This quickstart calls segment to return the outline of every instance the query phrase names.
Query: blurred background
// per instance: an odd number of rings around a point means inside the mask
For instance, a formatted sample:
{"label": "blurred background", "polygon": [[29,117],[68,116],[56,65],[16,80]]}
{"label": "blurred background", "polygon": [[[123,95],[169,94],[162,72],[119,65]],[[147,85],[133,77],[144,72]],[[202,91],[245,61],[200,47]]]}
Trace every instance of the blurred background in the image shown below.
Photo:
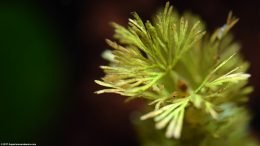
{"label": "blurred background", "polygon": [[[92,82],[104,75],[98,65],[107,64],[99,55],[108,47],[104,42],[104,38],[112,38],[113,30],[108,23],[114,21],[123,25],[127,25],[127,19],[131,16],[130,12],[137,11],[144,20],[150,19],[157,9],[165,4],[166,0],[39,0],[1,1],[0,8],[0,56],[1,73],[0,80],[2,84],[0,96],[0,143],[34,143],[38,145],[59,146],[138,146],[138,141],[135,130],[130,121],[130,116],[133,111],[141,108],[142,101],[131,101],[125,105],[124,98],[116,95],[96,95],[92,92],[102,88]],[[260,56],[260,1],[226,0],[174,0],[173,5],[181,13],[187,10],[199,15],[207,23],[207,27],[211,32],[215,28],[224,24],[228,13],[231,9],[240,20],[233,30],[236,38],[242,45],[242,52],[245,58],[251,62],[251,67],[249,71],[252,75],[250,82],[256,89],[250,97],[249,107],[253,116],[251,124],[252,130],[255,136],[260,129],[260,96],[260,71],[259,66]]]}

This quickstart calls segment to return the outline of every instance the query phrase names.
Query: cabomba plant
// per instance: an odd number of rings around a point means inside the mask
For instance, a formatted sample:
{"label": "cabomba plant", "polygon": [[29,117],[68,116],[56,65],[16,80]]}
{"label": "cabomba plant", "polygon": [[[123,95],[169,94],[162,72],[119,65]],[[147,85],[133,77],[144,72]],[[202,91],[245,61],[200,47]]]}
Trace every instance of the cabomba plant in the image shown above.
{"label": "cabomba plant", "polygon": [[[239,55],[239,45],[228,31],[237,23],[238,19],[234,18],[231,13],[228,15],[226,23],[212,33],[206,33],[204,25],[198,17],[187,13],[180,16],[167,2],[165,8],[159,11],[155,16],[152,22],[148,21],[144,23],[140,18],[137,13],[133,13],[133,19],[129,19],[129,23],[127,28],[115,23],[113,25],[115,29],[115,33],[114,38],[118,41],[105,40],[113,48],[112,52],[108,50],[103,53],[103,57],[110,61],[109,66],[101,66],[106,75],[100,80],[94,82],[107,88],[97,91],[98,94],[105,93],[116,93],[128,97],[128,99],[143,98],[148,101],[147,106],[154,108],[141,116],[141,120],[153,119],[156,129],[166,129],[154,131],[165,131],[165,137],[161,138],[150,138],[147,135],[154,137],[152,133],[147,132],[142,143],[144,145],[152,146],[159,145],[190,146],[252,146],[256,144],[249,137],[247,130],[247,124],[249,117],[245,105],[248,98],[248,94],[252,91],[252,87],[246,85],[250,75],[244,72],[248,69],[248,63]],[[139,131],[146,133],[143,129]]]}

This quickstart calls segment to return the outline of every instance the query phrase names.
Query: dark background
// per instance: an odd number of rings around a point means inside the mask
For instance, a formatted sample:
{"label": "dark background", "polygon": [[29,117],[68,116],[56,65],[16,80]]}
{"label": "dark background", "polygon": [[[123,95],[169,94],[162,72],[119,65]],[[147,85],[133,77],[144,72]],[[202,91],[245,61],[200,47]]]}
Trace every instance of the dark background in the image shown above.
{"label": "dark background", "polygon": [[[0,143],[37,143],[38,145],[75,146],[131,146],[138,145],[137,137],[129,119],[130,113],[141,107],[142,101],[135,101],[124,104],[124,98],[116,95],[95,95],[93,92],[101,88],[92,81],[103,76],[102,71],[97,66],[108,63],[102,59],[100,55],[107,46],[104,42],[104,38],[111,38],[114,30],[109,26],[109,22],[114,21],[126,26],[131,11],[137,11],[143,19],[148,19],[155,13],[157,9],[165,4],[165,0],[95,0],[89,1],[85,0],[56,0],[16,1],[1,2],[0,9],[0,51],[1,56],[0,63],[1,67],[0,80],[3,84],[0,96]],[[260,16],[259,1],[229,0],[176,0],[172,3],[179,12],[187,10],[199,15],[207,24],[207,28],[211,31],[215,28],[224,24],[228,13],[231,9],[240,20],[233,30],[236,38],[242,45],[242,52],[245,58],[251,62],[251,67],[249,71],[252,75],[250,82],[256,89],[250,97],[249,106],[254,117],[251,123],[253,132],[257,137],[257,132],[260,128],[259,118],[260,110],[258,104],[260,104],[259,94],[260,84],[259,74],[260,36]]]}

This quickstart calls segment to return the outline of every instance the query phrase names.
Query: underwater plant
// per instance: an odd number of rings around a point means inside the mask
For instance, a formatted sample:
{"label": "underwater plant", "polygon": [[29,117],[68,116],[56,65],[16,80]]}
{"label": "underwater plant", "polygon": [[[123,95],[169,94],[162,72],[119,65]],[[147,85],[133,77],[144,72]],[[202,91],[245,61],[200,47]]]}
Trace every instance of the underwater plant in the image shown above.
{"label": "underwater plant", "polygon": [[[247,124],[250,117],[246,107],[249,93],[254,89],[246,84],[250,75],[246,72],[250,64],[244,60],[239,52],[240,45],[233,39],[233,35],[228,31],[239,21],[229,13],[226,23],[212,33],[206,32],[205,26],[198,16],[187,13],[180,15],[174,10],[172,6],[167,2],[164,9],[159,10],[152,21],[143,22],[137,13],[133,13],[133,18],[129,20],[127,28],[118,24],[113,23],[115,30],[114,39],[117,41],[105,40],[113,50],[107,50],[101,55],[111,63],[106,66],[101,66],[106,75],[100,80],[94,82],[106,88],[96,92],[97,94],[106,93],[115,93],[128,97],[128,101],[137,98],[144,98],[147,102],[148,113],[144,113],[139,119],[144,120],[153,119],[153,124],[157,130],[151,132],[151,124],[144,121],[139,122],[139,129],[142,145],[153,146],[169,145],[180,146],[250,146],[256,145],[254,141],[250,138],[247,128]],[[163,131],[165,137],[159,133]]]}

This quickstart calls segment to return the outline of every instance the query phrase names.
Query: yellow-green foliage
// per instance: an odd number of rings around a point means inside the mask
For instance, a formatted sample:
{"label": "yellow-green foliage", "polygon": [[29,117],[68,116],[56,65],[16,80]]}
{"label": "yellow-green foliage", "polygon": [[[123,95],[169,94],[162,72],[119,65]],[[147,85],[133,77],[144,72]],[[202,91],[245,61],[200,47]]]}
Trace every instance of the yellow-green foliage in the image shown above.
{"label": "yellow-green foliage", "polygon": [[[139,98],[145,98],[154,109],[140,117],[142,120],[153,119],[157,129],[165,129],[165,142],[170,140],[166,140],[171,137],[172,144],[183,146],[218,146],[222,145],[251,146],[245,126],[247,125],[248,117],[244,105],[252,88],[246,85],[248,79],[250,75],[244,72],[248,69],[248,63],[243,60],[239,53],[239,44],[233,40],[233,38],[229,31],[238,20],[229,14],[226,23],[211,34],[207,33],[204,26],[199,18],[190,14],[186,14],[179,16],[167,2],[165,9],[158,12],[155,16],[152,22],[148,21],[144,23],[136,13],[133,13],[133,19],[129,19],[129,24],[127,28],[115,23],[113,25],[115,29],[115,33],[114,37],[117,41],[105,40],[114,49],[111,51],[107,51],[102,55],[110,61],[110,66],[101,66],[106,75],[102,80],[96,80],[95,82],[107,88],[96,92],[97,93],[115,93],[126,96],[130,99]],[[158,146],[163,144],[157,141]],[[151,142],[156,140],[156,138],[149,141]],[[145,142],[149,142],[148,138]]]}

